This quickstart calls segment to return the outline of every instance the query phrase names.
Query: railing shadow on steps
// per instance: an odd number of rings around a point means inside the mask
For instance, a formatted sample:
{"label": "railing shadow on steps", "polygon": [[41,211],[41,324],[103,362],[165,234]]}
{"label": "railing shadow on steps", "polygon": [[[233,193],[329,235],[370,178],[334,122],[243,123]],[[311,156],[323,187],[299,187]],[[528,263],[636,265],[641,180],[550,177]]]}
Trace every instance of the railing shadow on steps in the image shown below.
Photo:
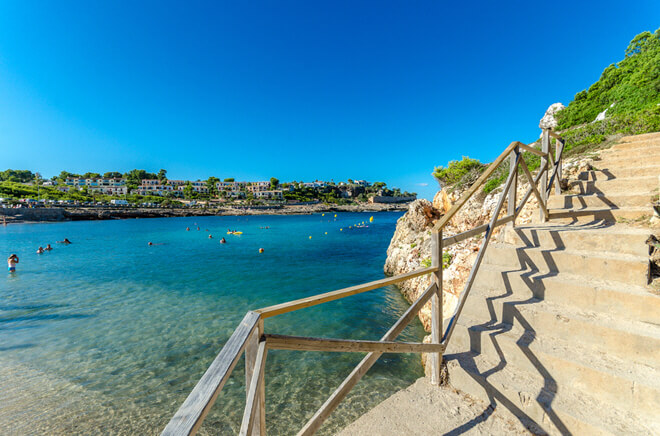
{"label": "railing shadow on steps", "polygon": [[[245,352],[246,378],[246,403],[239,435],[266,435],[264,373],[268,349],[368,353],[297,434],[302,435],[313,435],[355,385],[383,353],[428,353],[431,357],[431,384],[438,385],[441,381],[442,358],[474,281],[492,234],[497,227],[508,224],[512,226],[532,194],[537,198],[542,222],[554,218],[547,208],[547,200],[553,185],[559,195],[564,139],[546,128],[542,133],[541,150],[517,141],[511,143],[454,205],[434,226],[432,232],[432,262],[430,267],[359,285],[284,303],[248,312],[204,374],[164,429],[161,435],[191,435],[197,432],[240,358]],[[264,327],[264,319],[395,284],[424,275],[432,275],[432,283],[379,341],[372,341],[303,337],[266,334]],[[445,247],[484,233],[483,241],[454,313],[443,330],[442,299],[442,254]],[[443,238],[443,229],[500,165],[508,160],[509,175],[490,222],[459,234]],[[395,342],[396,338],[429,300],[431,303],[431,343]],[[541,157],[541,164],[535,178],[522,157],[525,152]],[[519,174],[527,179],[530,185],[521,201],[517,203],[517,186]],[[499,218],[504,202],[508,200],[507,216]],[[551,137],[556,139],[556,153],[551,152]]]}

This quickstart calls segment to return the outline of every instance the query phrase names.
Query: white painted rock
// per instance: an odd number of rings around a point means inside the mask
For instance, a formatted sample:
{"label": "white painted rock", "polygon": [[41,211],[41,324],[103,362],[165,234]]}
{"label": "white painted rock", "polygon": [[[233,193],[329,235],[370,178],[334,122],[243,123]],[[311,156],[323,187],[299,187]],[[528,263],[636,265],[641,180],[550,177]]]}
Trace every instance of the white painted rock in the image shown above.
{"label": "white painted rock", "polygon": [[557,125],[557,121],[554,115],[561,110],[566,107],[561,103],[555,103],[550,105],[546,111],[543,117],[540,121],[539,126],[542,129],[554,129]]}

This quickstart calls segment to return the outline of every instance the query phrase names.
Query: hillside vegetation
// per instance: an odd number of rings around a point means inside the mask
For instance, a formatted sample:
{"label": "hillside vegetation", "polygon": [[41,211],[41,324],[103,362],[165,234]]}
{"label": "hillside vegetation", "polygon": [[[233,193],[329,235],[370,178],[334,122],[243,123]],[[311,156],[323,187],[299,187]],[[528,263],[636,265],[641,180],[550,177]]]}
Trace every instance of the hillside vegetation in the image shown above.
{"label": "hillside vegetation", "polygon": [[[660,28],[653,33],[646,31],[634,37],[625,51],[624,59],[605,68],[599,80],[585,90],[578,92],[568,106],[556,114],[558,123],[557,130],[566,141],[564,157],[576,156],[605,147],[612,143],[608,139],[616,135],[637,134],[660,131]],[[455,189],[462,189],[474,182],[488,165],[464,156],[461,161],[451,161],[445,166],[436,167],[433,174],[443,185]],[[508,165],[502,165],[484,185],[484,192],[488,193],[504,182],[508,174]],[[539,167],[540,159],[536,156],[525,153],[525,159],[531,171]],[[606,118],[595,122],[596,116],[607,109]],[[539,146],[539,141],[534,145]]]}

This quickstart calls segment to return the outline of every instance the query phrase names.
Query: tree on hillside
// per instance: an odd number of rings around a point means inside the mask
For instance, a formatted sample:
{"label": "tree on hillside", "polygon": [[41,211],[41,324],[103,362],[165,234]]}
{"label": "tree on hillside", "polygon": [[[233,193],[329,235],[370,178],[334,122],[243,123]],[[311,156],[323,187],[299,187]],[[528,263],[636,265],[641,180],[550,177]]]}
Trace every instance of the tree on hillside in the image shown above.
{"label": "tree on hillside", "polygon": [[122,173],[114,171],[112,172],[107,172],[103,174],[103,177],[106,178],[112,178],[117,179],[122,178]]}
{"label": "tree on hillside", "polygon": [[157,177],[161,184],[165,184],[167,181],[167,171],[164,169],[160,169],[160,170],[157,175]]}
{"label": "tree on hillside", "polygon": [[216,185],[216,183],[220,181],[218,178],[214,177],[209,177],[206,182],[207,189],[209,190],[209,194],[213,197],[217,196],[218,192]]}
{"label": "tree on hillside", "polygon": [[16,170],[8,169],[5,171],[0,172],[0,181],[6,181],[20,183],[28,183],[34,180],[35,175],[31,171],[27,170]]}
{"label": "tree on hillside", "polygon": [[101,177],[101,176],[99,173],[87,172],[80,176],[85,179],[97,179]]}
{"label": "tree on hillside", "polygon": [[184,187],[183,191],[184,197],[184,198],[188,199],[192,199],[194,195],[194,192],[193,187],[190,181],[188,181]]}
{"label": "tree on hillside", "polygon": [[279,184],[279,180],[277,178],[273,177],[271,177],[270,180],[270,186],[271,190],[272,190],[277,188]]}
{"label": "tree on hillside", "polygon": [[236,180],[233,178],[226,178],[222,181],[227,182],[233,182]]}

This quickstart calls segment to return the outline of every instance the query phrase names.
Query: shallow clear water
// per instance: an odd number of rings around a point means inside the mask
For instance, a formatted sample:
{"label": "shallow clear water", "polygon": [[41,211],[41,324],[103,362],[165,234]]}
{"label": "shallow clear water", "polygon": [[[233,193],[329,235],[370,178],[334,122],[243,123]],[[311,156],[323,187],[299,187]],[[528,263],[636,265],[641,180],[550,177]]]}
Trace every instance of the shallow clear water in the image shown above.
{"label": "shallow clear water", "polygon": [[[0,254],[18,253],[20,260],[17,273],[0,278],[0,360],[5,407],[0,409],[0,426],[8,425],[16,433],[159,433],[193,387],[248,310],[381,278],[386,249],[400,213],[377,213],[368,229],[348,229],[349,225],[368,220],[370,214],[350,213],[302,216],[203,217],[13,225],[0,228]],[[270,434],[294,434],[361,359],[364,354],[270,351],[266,368],[267,424]],[[266,320],[266,332],[344,338],[378,339],[409,306],[395,288],[389,287]],[[423,374],[418,355],[384,355],[322,429],[323,433],[331,433]],[[241,360],[205,422],[202,433],[231,434],[240,426],[245,394],[243,364]],[[417,320],[399,338],[418,342],[425,333]],[[37,246],[52,243],[54,250],[41,255],[35,254]],[[242,236],[225,235],[228,228],[243,230]],[[20,403],[27,392],[39,401]],[[68,246],[53,243],[66,237],[74,243]],[[224,235],[228,244],[218,243]]]}

